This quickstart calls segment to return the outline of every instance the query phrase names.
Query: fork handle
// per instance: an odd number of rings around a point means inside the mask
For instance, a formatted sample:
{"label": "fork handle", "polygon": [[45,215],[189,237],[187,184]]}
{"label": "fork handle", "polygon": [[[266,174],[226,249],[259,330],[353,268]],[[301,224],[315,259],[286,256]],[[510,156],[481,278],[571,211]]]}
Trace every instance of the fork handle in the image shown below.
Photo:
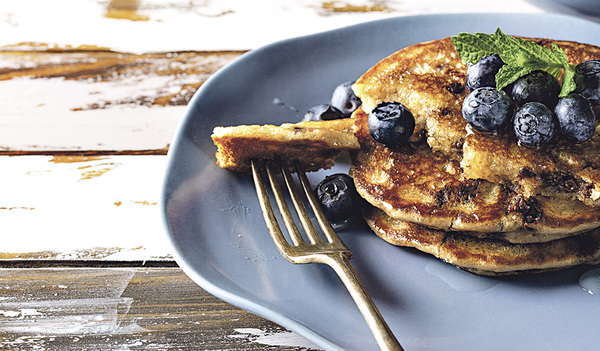
{"label": "fork handle", "polygon": [[384,320],[371,298],[366,291],[363,285],[360,281],[346,254],[345,253],[327,255],[329,262],[324,262],[333,268],[341,279],[355,302],[372,332],[381,350],[393,350],[398,351],[403,349]]}

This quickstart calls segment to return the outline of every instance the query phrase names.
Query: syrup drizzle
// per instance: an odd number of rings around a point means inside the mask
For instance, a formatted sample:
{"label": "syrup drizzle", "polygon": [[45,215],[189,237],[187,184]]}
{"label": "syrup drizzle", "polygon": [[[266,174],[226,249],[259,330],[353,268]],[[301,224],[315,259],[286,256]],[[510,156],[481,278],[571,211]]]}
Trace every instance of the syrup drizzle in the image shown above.
{"label": "syrup drizzle", "polygon": [[433,260],[426,265],[425,270],[429,273],[439,278],[446,283],[452,288],[458,291],[465,292],[480,292],[491,288],[497,284],[495,280],[490,278],[476,275],[477,274],[470,273],[452,265],[438,260]]}
{"label": "syrup drizzle", "polygon": [[596,268],[583,273],[580,277],[578,281],[580,287],[590,294],[595,295],[600,295],[600,268]]}

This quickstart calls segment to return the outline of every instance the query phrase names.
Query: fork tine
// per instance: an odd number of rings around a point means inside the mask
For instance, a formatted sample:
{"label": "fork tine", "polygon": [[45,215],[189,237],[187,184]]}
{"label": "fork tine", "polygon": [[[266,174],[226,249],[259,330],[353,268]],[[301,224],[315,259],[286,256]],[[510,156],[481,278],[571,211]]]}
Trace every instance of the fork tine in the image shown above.
{"label": "fork tine", "polygon": [[[310,219],[298,190],[292,177],[291,173],[287,167],[281,167],[287,187],[291,197],[292,202],[294,206],[307,236],[311,244],[323,243],[324,241],[316,230]],[[296,162],[294,162],[298,167],[295,168],[298,170],[299,164]],[[300,176],[300,173],[297,174]]]}
{"label": "fork tine", "polygon": [[263,173],[264,165],[262,161],[252,160],[251,165],[253,177],[259,201],[265,220],[269,232],[279,250],[283,253],[286,248],[290,246],[283,234],[278,224],[272,207],[270,202],[269,197],[262,174]]}
{"label": "fork tine", "polygon": [[294,221],[286,201],[284,197],[284,193],[277,179],[277,169],[271,164],[267,161],[266,165],[269,181],[271,185],[276,202],[278,206],[285,225],[287,229],[291,240],[294,245],[297,246],[304,242],[304,241]]}

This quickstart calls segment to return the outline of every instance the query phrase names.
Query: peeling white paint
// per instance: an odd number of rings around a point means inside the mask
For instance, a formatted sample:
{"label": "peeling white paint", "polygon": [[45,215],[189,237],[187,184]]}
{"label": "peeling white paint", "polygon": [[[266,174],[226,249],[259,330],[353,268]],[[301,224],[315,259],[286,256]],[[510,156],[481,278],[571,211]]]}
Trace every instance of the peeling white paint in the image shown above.
{"label": "peeling white paint", "polygon": [[239,334],[230,335],[229,338],[234,338],[247,337],[253,343],[271,346],[294,347],[313,350],[321,350],[321,348],[315,344],[294,332],[284,330],[275,332],[269,332],[256,328],[238,328],[234,330]]}
{"label": "peeling white paint", "polygon": [[133,99],[142,96],[159,96],[159,92],[170,84],[179,84],[196,83],[199,78],[194,76],[180,78],[175,82],[172,75],[143,78],[131,77],[116,81],[102,82],[94,82],[67,80],[60,78],[37,79],[29,78],[18,78],[2,81],[0,85],[0,104],[3,108],[0,133],[2,144],[18,150],[36,150],[41,148],[59,150],[127,150],[160,149],[169,145],[177,125],[184,113],[186,106],[172,106],[152,108],[130,104],[112,106],[108,109],[86,109],[88,105],[104,101],[118,101],[126,97]]}
{"label": "peeling white paint", "polygon": [[[15,253],[51,252],[55,259],[84,259],[147,260],[170,256],[170,250],[161,220],[160,206],[154,205],[143,205],[135,202],[156,203],[160,200],[160,191],[166,160],[166,156],[110,156],[74,162],[59,162],[51,156],[26,156],[20,157],[0,156],[0,166],[4,171],[0,191],[3,195],[0,202],[0,229],[6,234],[0,252]],[[96,176],[81,175],[91,170],[103,169],[107,163],[119,166]],[[28,208],[29,210],[1,210],[3,208]]]}

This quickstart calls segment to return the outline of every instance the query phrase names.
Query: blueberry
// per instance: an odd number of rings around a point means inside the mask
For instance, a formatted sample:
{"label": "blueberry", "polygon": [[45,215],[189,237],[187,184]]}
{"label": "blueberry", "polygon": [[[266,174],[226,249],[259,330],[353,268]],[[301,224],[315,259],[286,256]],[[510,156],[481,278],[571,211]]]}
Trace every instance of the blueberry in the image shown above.
{"label": "blueberry", "polygon": [[514,130],[520,145],[532,148],[537,148],[547,142],[553,137],[555,130],[554,114],[547,106],[539,102],[531,102],[525,104],[516,111],[514,118]]}
{"label": "blueberry", "polygon": [[478,88],[485,87],[496,87],[495,76],[504,64],[504,63],[498,54],[490,54],[481,58],[478,63],[469,65],[467,69],[466,84],[467,89],[473,91]]}
{"label": "blueberry", "polygon": [[339,173],[328,176],[322,181],[318,185],[315,190],[325,216],[330,222],[339,222],[350,218],[359,210],[362,200],[355,187],[352,177],[346,174]]}
{"label": "blueberry", "polygon": [[330,105],[340,110],[345,117],[349,117],[362,103],[360,99],[355,95],[352,89],[353,82],[346,82],[337,86],[333,91],[330,103]]}
{"label": "blueberry", "polygon": [[327,104],[321,104],[313,107],[308,110],[301,121],[310,121],[331,120],[344,118],[344,115],[338,109]]}
{"label": "blueberry", "polygon": [[586,98],[594,105],[600,105],[600,60],[596,59],[597,60],[590,60],[579,63],[575,68],[576,76],[575,74],[575,79],[577,87],[577,91]]}
{"label": "blueberry", "polygon": [[473,91],[463,100],[462,111],[463,118],[467,121],[472,128],[480,132],[494,132],[499,130],[507,124],[513,116],[514,108],[512,101],[508,95],[504,92],[492,87],[482,87]]}
{"label": "blueberry", "polygon": [[516,106],[520,107],[524,104],[530,102],[540,102],[552,109],[556,105],[561,88],[561,86],[557,79],[549,73],[541,70],[537,70],[518,79],[513,84],[510,94]]}
{"label": "blueberry", "polygon": [[586,98],[579,94],[572,93],[564,98],[560,99],[555,108],[555,113],[557,117],[559,129],[566,138],[574,142],[582,142],[591,138],[595,130],[596,117],[591,103]]}
{"label": "blueberry", "polygon": [[397,102],[382,102],[375,107],[368,116],[368,126],[370,135],[378,142],[390,147],[397,147],[404,144],[409,139],[413,132],[415,127],[415,120],[413,114],[403,105]]}

